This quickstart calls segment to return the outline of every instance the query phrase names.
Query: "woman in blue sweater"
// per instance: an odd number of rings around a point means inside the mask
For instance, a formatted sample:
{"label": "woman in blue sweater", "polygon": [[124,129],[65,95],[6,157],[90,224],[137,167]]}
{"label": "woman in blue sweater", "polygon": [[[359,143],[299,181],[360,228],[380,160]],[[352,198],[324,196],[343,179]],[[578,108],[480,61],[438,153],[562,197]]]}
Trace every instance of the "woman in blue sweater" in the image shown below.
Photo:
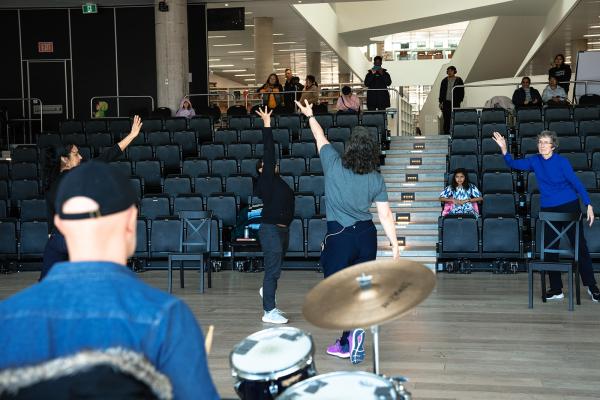
{"label": "woman in blue sweater", "polygon": [[[522,159],[515,160],[507,151],[506,141],[500,133],[494,132],[494,139],[499,146],[501,150],[507,165],[514,169],[526,171],[534,171],[538,184],[541,196],[541,211],[552,212],[577,213],[581,211],[578,199],[578,195],[587,208],[587,220],[591,226],[594,220],[594,212],[587,191],[575,174],[568,160],[554,152],[559,143],[554,131],[542,131],[538,136],[538,154]],[[600,298],[600,291],[597,287],[593,272],[592,263],[583,232],[583,225],[580,225],[579,255],[581,276],[583,284],[588,287],[588,293],[594,302],[598,302]],[[560,272],[549,272],[551,290],[545,295],[548,300],[564,299]],[[557,234],[546,226],[545,237],[548,243],[554,240]],[[574,228],[568,234],[570,242],[574,243],[575,235]],[[558,259],[558,254],[551,254],[547,256],[548,261],[554,261]]]}

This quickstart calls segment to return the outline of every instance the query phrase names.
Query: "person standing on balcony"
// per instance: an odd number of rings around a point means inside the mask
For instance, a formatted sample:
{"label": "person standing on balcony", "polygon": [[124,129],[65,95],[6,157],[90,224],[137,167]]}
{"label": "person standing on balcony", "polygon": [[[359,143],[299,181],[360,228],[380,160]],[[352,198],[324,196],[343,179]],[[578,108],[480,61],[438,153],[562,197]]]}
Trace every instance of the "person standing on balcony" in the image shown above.
{"label": "person standing on balcony", "polygon": [[374,64],[365,77],[364,84],[369,89],[367,92],[367,109],[370,111],[381,110],[385,111],[386,108],[390,107],[390,96],[387,90],[388,86],[390,86],[392,82],[390,74],[388,73],[386,69],[382,68],[382,56],[376,56],[373,60]]}
{"label": "person standing on balcony", "polygon": [[464,98],[464,87],[458,87],[454,90],[452,89],[456,86],[460,86],[464,85],[463,81],[460,77],[456,76],[457,70],[455,66],[449,66],[446,71],[448,76],[442,80],[439,95],[439,106],[443,114],[443,128],[444,134],[450,134],[450,128],[452,113],[452,108],[459,108]]}

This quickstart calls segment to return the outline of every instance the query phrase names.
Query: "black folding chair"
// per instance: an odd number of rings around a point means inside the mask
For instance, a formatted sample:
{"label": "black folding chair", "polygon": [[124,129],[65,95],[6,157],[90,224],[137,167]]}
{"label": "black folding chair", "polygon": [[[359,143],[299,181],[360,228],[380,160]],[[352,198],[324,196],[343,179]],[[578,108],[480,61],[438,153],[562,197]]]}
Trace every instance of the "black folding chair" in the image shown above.
{"label": "black folding chair", "polygon": [[[184,278],[183,261],[200,261],[200,292],[204,294],[204,282],[205,258],[210,257],[211,243],[211,233],[212,211],[180,211],[179,213],[181,224],[179,246],[179,252],[169,254],[168,259],[168,287],[169,293],[172,293],[172,265],[173,261],[179,261],[180,281],[180,287],[184,289]],[[209,281],[209,289],[210,287],[210,277],[211,269],[208,267]]]}
{"label": "black folding chair", "polygon": [[[568,293],[569,311],[574,311],[573,298],[574,285],[573,274],[575,271],[575,284],[577,305],[580,305],[579,250],[581,215],[580,213],[570,213],[540,212],[538,217],[541,222],[541,237],[540,260],[528,262],[528,269],[529,308],[533,308],[533,271],[539,271],[541,275],[542,293],[542,301],[546,303],[546,284],[545,275],[546,271],[566,272],[568,277]],[[575,231],[575,243],[571,243],[573,250],[559,248],[561,238],[567,237],[568,231],[574,227]],[[545,253],[551,253],[561,255],[573,256],[573,261],[565,262],[545,262]],[[546,224],[557,234],[556,238],[546,246],[545,241],[545,228]],[[559,229],[554,223],[562,223]],[[551,247],[556,245],[557,249],[551,249]]]}

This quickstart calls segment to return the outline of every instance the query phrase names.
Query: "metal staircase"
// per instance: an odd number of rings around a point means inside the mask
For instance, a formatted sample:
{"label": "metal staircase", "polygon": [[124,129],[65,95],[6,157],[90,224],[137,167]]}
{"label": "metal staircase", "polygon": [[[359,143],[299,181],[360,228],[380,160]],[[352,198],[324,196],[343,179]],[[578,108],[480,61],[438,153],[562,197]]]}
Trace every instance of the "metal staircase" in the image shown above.
{"label": "metal staircase", "polygon": [[[386,183],[391,208],[396,218],[396,230],[401,246],[401,258],[420,262],[435,271],[436,261],[436,244],[438,240],[438,230],[437,225],[441,210],[439,195],[445,186],[444,177],[446,170],[446,159],[448,152],[448,136],[440,135],[427,137],[417,136],[392,136],[390,147],[386,152],[385,165],[381,166],[381,172]],[[378,233],[378,257],[391,257],[391,252],[388,240],[378,219],[376,208],[372,208]]]}

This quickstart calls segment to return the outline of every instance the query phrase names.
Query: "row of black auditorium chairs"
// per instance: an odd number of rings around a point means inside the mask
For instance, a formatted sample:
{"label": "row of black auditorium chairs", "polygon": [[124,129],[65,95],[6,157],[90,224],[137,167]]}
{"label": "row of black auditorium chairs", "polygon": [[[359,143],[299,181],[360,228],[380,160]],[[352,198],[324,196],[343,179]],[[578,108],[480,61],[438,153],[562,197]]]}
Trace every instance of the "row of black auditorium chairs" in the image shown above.
{"label": "row of black auditorium chairs", "polygon": [[[594,191],[598,189],[598,174],[594,171],[575,171],[575,174],[578,178],[587,191]],[[534,172],[529,172],[525,177],[525,187],[526,193],[530,194],[539,192],[539,188],[537,183],[537,179]]]}
{"label": "row of black auditorium chairs", "polygon": [[447,216],[439,218],[438,223],[439,239],[438,246],[438,257],[442,259],[455,258],[484,259],[505,258],[523,258],[522,220],[517,217],[488,217],[476,219],[470,216]]}
{"label": "row of black auditorium chairs", "polygon": [[[515,175],[510,172],[486,172],[481,175],[481,181],[479,178],[480,176],[475,172],[467,172],[469,182],[477,186],[477,187],[482,194],[497,194],[495,193],[511,194],[515,193]],[[454,173],[448,173],[446,179],[447,185],[450,185],[453,179]]]}
{"label": "row of black auditorium chairs", "polygon": [[[498,154],[501,150],[492,138],[487,138],[480,141],[476,139],[451,139],[449,155]],[[559,144],[557,148],[560,153],[585,152],[591,155],[600,149],[600,136],[591,136],[585,137],[570,136],[559,138]],[[536,137],[523,137],[516,142],[518,145],[514,152],[521,155],[534,154],[538,152],[537,145],[538,141]],[[510,140],[508,143],[510,153],[512,148]]]}
{"label": "row of black auditorium chairs", "polygon": [[[377,127],[378,133],[384,133],[387,126],[386,114],[382,112],[365,112],[360,114],[345,114],[341,113],[335,114],[316,114],[315,118],[324,129],[332,127],[346,127],[351,128],[360,125]],[[308,127],[308,122],[305,117],[298,115],[279,115],[271,117],[271,126],[281,128],[287,128],[296,134],[302,127]],[[256,116],[248,115],[244,116],[228,116],[228,127],[231,129],[249,129],[263,126],[262,120]]]}
{"label": "row of black auditorium chairs", "polygon": [[[502,156],[497,154],[490,154],[481,156],[465,154],[459,154],[449,156],[448,171],[452,172],[458,168],[462,168],[471,172],[488,171],[492,170],[497,171],[504,171],[509,169],[506,165]],[[596,152],[591,155],[591,161],[588,153],[582,152],[561,152],[560,155],[568,160],[575,171],[588,171],[586,170],[600,171],[600,153]]]}
{"label": "row of black auditorium chairs", "polygon": [[[132,120],[128,118],[118,118],[116,119],[97,119],[84,121],[78,120],[65,120],[60,122],[59,127],[59,133],[63,134],[80,133],[85,133],[110,132],[116,135],[121,135],[130,131]],[[198,116],[190,119],[178,117],[164,119],[158,118],[147,118],[142,121],[142,131],[147,132],[167,130],[171,132],[179,131],[192,130],[198,132],[210,132],[213,128],[213,123],[209,116]]]}
{"label": "row of black auditorium chairs", "polygon": [[[137,175],[147,180],[147,184],[153,185],[162,178],[171,175],[187,175],[191,177],[195,177],[205,175],[214,175],[225,178],[232,175],[239,174],[246,174],[256,178],[258,175],[256,168],[259,159],[247,159],[239,160],[228,158],[210,160],[202,159],[192,159],[184,160],[181,169],[177,168],[173,173],[173,169],[166,169],[161,161],[155,160],[144,160],[132,162],[128,161],[119,161],[110,163],[127,175]],[[305,174],[316,174],[322,172],[322,166],[319,157],[310,158],[296,157],[284,157],[279,159],[277,164],[280,175],[290,175],[294,177],[298,177]]]}
{"label": "row of black auditorium chairs", "polygon": [[[204,195],[208,195],[212,193],[225,191],[234,193],[239,196],[245,197],[252,194],[254,180],[252,176],[245,174],[233,174],[227,177],[213,176],[215,175],[200,176],[192,178],[186,175],[169,175],[165,178],[156,178],[152,176],[143,177],[139,175],[135,176],[144,182],[144,189],[143,193],[147,194],[152,193],[163,193],[173,196],[185,193],[198,193]],[[320,174],[304,174],[297,177],[290,175],[280,175],[283,180],[289,185],[291,189],[320,195],[324,194],[325,187],[324,182],[324,176]]]}
{"label": "row of black auditorium chairs", "polygon": [[[557,135],[562,137],[569,136],[579,136],[583,137],[600,135],[600,120],[586,120],[584,121],[552,121],[547,124],[541,121],[531,122],[520,122],[516,124],[515,137],[519,138],[528,137],[534,137],[544,130],[549,130],[554,131]],[[502,123],[487,123],[480,127],[476,124],[464,124],[454,125],[452,132],[452,139],[478,139],[482,140],[493,137],[493,132],[498,132],[507,137],[510,132],[506,124]]]}
{"label": "row of black auditorium chairs", "polygon": [[[176,216],[167,216],[151,220],[139,218],[137,228],[137,246],[135,254],[136,258],[156,259],[165,258],[171,253],[179,251],[179,234],[181,227],[181,220]],[[285,256],[295,258],[316,257],[320,255],[322,241],[326,233],[326,220],[320,217],[305,219],[295,218],[289,226],[289,245]],[[211,231],[211,257],[223,257],[222,227],[219,220],[213,220]]]}
{"label": "row of black auditorium chairs", "polygon": [[14,207],[11,207],[11,205],[7,199],[0,199],[0,218],[5,218],[10,216],[17,217],[22,221],[47,220],[47,211],[46,200],[41,198],[35,198],[33,199],[25,199],[16,202]]}
{"label": "row of black auditorium chairs", "polygon": [[[563,106],[565,107],[521,108],[516,109],[516,118],[518,122],[565,121],[573,120],[577,121],[590,120],[596,120],[600,119],[600,107],[596,106]],[[482,125],[488,123],[505,123],[507,114],[505,110],[500,108],[488,109],[483,108],[480,113],[477,109],[455,109],[453,113],[453,124],[478,124]]]}
{"label": "row of black auditorium chairs", "polygon": [[[155,194],[145,195],[140,201],[140,216],[150,219],[155,219],[164,216],[177,215],[179,211],[188,210],[211,210],[222,222],[223,226],[230,227],[235,226],[239,210],[245,206],[250,205],[263,204],[259,198],[249,195],[245,198],[236,193],[228,192],[212,192],[207,195],[187,193],[178,194],[174,197],[166,194]],[[295,192],[295,200],[294,217],[306,219],[325,214],[326,199],[324,195],[319,196],[309,192]]]}
{"label": "row of black auditorium chairs", "polygon": [[534,137],[544,130],[554,131],[559,136],[579,136],[583,137],[600,135],[600,120],[588,120],[584,121],[553,121],[546,124],[543,122],[519,122],[516,126],[516,138],[530,137]]}

